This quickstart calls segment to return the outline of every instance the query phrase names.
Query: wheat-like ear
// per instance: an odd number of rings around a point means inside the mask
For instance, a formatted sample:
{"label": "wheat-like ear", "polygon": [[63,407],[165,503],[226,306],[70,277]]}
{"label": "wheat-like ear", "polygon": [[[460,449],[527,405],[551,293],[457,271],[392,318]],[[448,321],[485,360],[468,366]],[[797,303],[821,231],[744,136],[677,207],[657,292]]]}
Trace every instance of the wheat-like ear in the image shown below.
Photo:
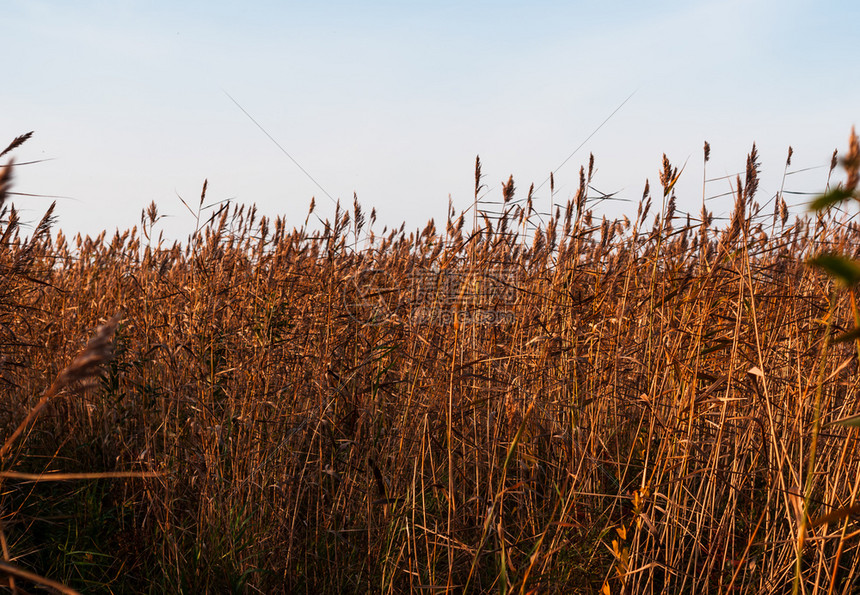
{"label": "wheat-like ear", "polygon": [[0,153],[0,157],[6,154],[15,149],[21,145],[28,140],[33,135],[33,131],[24,134],[17,137]]}
{"label": "wheat-like ear", "polygon": [[0,460],[4,459],[19,436],[33,423],[49,400],[58,394],[64,388],[73,384],[85,384],[90,382],[98,376],[101,366],[113,357],[113,344],[112,340],[121,315],[117,314],[98,328],[83,350],[79,352],[70,364],[60,372],[50,387],[15,430],[7,439],[0,450]]}
{"label": "wheat-like ear", "polygon": [[85,347],[59,375],[56,382],[62,383],[60,388],[78,382],[86,382],[98,376],[102,365],[112,359],[114,351],[113,338],[121,315],[117,314],[98,328]]}
{"label": "wheat-like ear", "polygon": [[9,163],[0,170],[0,206],[1,208],[6,199],[8,190],[11,186],[13,160],[10,160]]}

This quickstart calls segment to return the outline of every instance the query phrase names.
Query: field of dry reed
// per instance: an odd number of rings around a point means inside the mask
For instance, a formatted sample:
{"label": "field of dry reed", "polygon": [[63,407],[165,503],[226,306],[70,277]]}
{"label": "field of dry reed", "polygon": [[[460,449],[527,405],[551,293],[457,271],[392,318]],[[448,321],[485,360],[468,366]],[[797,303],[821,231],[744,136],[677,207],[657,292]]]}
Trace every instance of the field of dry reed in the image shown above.
{"label": "field of dry reed", "polygon": [[[419,231],[373,229],[375,214],[342,208],[316,229],[292,220],[259,218],[254,209],[226,204],[208,209],[201,194],[197,229],[186,244],[169,244],[157,238],[158,210],[154,204],[143,213],[140,227],[110,236],[66,238],[49,214],[26,235],[7,195],[12,167],[0,177],[0,198],[7,198],[0,222],[0,396],[3,587],[21,592],[55,588],[85,592],[390,593],[790,593],[794,580],[802,593],[848,593],[860,579],[860,529],[854,519],[860,475],[856,428],[829,423],[858,412],[857,342],[832,340],[856,325],[855,294],[806,262],[824,250],[858,256],[860,227],[844,214],[790,216],[782,195],[757,200],[758,160],[754,148],[734,185],[733,214],[719,225],[705,207],[698,217],[676,215],[674,184],[680,174],[664,157],[660,185],[644,191],[635,219],[599,220],[590,210],[591,163],[582,168],[579,191],[547,218],[510,179],[496,200]],[[483,185],[477,162],[476,197]]]}

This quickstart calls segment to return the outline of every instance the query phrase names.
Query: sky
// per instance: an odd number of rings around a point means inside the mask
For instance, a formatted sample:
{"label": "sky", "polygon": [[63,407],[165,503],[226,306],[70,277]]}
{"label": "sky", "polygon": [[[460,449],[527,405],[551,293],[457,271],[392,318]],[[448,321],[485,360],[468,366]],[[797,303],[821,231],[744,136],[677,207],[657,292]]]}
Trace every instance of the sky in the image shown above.
{"label": "sky", "polygon": [[[195,219],[180,199],[196,207],[204,180],[208,179],[207,203],[256,204],[261,214],[286,216],[288,227],[303,225],[313,196],[319,218],[331,217],[336,199],[351,206],[354,192],[365,211],[377,210],[377,232],[383,225],[422,229],[431,217],[444,222],[449,198],[458,211],[469,208],[474,198],[474,163],[480,154],[489,201],[501,197],[501,184],[513,175],[520,197],[555,173],[555,196],[546,184],[534,194],[539,209],[568,201],[576,192],[579,168],[595,155],[594,195],[613,192],[621,200],[597,204],[598,213],[633,216],[647,178],[656,187],[663,153],[684,171],[676,187],[679,211],[701,212],[703,178],[722,178],[742,172],[754,141],[760,153],[762,177],[757,200],[766,204],[784,183],[789,203],[801,208],[809,193],[824,190],[833,149],[845,150],[851,128],[860,118],[860,56],[855,42],[860,3],[793,0],[557,2],[377,1],[354,2],[95,0],[6,0],[0,27],[5,49],[0,97],[0,146],[31,129],[35,135],[13,154],[17,162],[42,161],[17,168],[14,191],[34,195],[13,197],[24,221],[35,223],[55,199],[59,226],[69,236],[127,229],[140,223],[141,211],[154,201],[163,217],[155,230],[180,240],[195,230]],[[720,215],[730,209],[730,178],[704,184],[710,210]],[[795,149],[789,176],[783,177],[788,146]],[[703,172],[703,142],[711,144],[711,160]]]}

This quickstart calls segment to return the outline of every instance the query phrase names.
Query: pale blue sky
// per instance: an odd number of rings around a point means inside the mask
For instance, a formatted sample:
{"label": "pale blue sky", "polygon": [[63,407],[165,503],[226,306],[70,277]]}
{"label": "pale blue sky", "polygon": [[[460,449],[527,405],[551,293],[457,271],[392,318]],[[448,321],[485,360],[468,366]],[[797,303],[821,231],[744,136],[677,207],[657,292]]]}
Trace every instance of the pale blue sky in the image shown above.
{"label": "pale blue sky", "polygon": [[[706,139],[713,148],[708,177],[740,172],[754,140],[760,149],[764,177],[758,198],[763,203],[778,190],[788,145],[795,147],[794,169],[826,165],[834,148],[843,149],[860,112],[860,55],[856,50],[858,3],[800,1],[596,2],[244,2],[83,1],[15,0],[5,2],[0,28],[6,50],[0,98],[0,145],[31,129],[36,135],[15,154],[19,161],[48,158],[52,161],[19,168],[16,191],[70,197],[58,200],[59,225],[68,232],[125,229],[138,222],[141,210],[154,199],[167,218],[162,227],[170,237],[185,237],[195,223],[176,196],[196,202],[204,177],[209,179],[209,199],[255,203],[265,215],[286,214],[291,225],[303,223],[311,196],[316,196],[320,216],[331,216],[333,204],[223,93],[228,91],[332,196],[350,204],[355,191],[366,210],[377,208],[380,224],[422,227],[430,217],[443,220],[450,193],[458,210],[472,204],[474,155],[480,154],[491,193],[512,173],[521,192],[542,182],[632,92],[632,99],[557,173],[556,204],[575,193],[579,166],[596,154],[596,188],[638,200],[646,177],[655,185],[663,151],[678,166],[690,160],[678,186],[679,208],[699,214],[702,193],[701,148]],[[811,192],[824,187],[826,167],[790,177],[786,189]],[[51,199],[18,197],[15,202],[29,221],[39,218]],[[729,191],[726,181],[708,185],[709,196]],[[609,213],[635,213],[635,204],[609,206]],[[549,206],[547,186],[537,196]],[[724,211],[726,203],[714,200],[713,210]]]}

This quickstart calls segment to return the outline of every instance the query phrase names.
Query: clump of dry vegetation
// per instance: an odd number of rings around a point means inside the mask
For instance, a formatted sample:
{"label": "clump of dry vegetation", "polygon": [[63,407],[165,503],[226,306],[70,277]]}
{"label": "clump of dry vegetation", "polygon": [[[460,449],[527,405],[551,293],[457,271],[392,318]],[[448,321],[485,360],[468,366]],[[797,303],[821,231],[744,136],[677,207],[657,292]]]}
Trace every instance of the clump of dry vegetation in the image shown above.
{"label": "clump of dry vegetation", "polygon": [[[734,209],[726,226],[716,226],[706,207],[698,218],[676,216],[674,186],[680,172],[664,158],[659,190],[645,189],[635,220],[596,220],[589,208],[590,162],[574,197],[541,221],[531,192],[519,199],[511,178],[494,213],[477,199],[473,215],[452,212],[442,229],[374,231],[358,204],[336,211],[319,231],[258,217],[254,208],[226,205],[207,211],[201,194],[197,229],[186,244],[168,244],[153,237],[159,214],[154,204],[142,215],[141,227],[108,237],[70,239],[53,231],[50,211],[26,238],[13,207],[4,206],[0,236],[0,314],[2,405],[2,566],[13,588],[35,589],[28,572],[77,589],[132,592],[455,593],[775,593],[790,592],[796,572],[804,592],[845,593],[858,579],[860,533],[853,517],[860,478],[856,428],[829,423],[858,412],[857,343],[830,339],[856,325],[855,296],[804,261],[825,250],[857,256],[860,230],[850,219],[828,214],[790,218],[781,193],[763,209],[756,201],[758,158],[753,148],[744,177],[734,181]],[[88,362],[101,368],[72,383],[75,355],[95,332]],[[483,179],[476,163],[476,200]]]}

